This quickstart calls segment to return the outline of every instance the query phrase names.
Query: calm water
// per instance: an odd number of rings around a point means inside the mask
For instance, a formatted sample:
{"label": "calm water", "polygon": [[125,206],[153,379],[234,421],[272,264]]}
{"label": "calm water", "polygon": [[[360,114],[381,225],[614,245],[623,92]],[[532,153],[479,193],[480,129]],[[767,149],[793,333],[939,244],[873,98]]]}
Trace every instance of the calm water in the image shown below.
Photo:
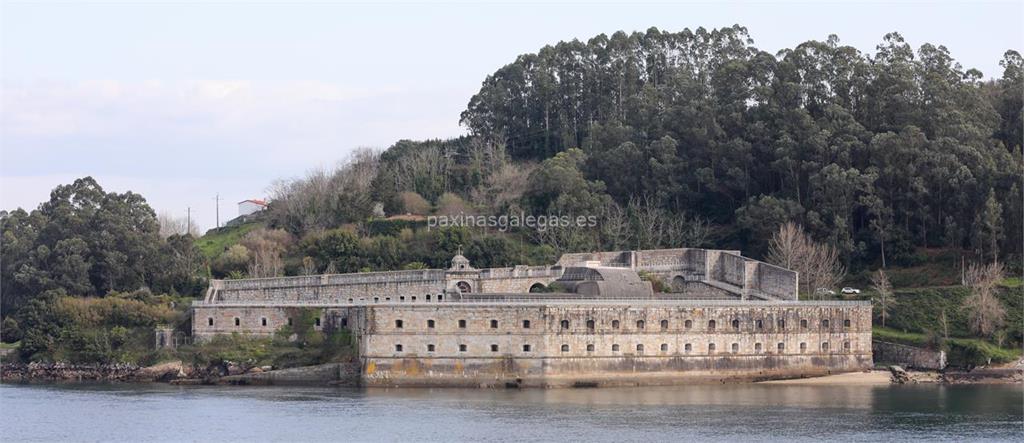
{"label": "calm water", "polygon": [[270,387],[176,387],[165,385],[0,385],[0,440],[9,441],[409,441],[675,441],[690,440],[713,441],[795,440],[800,441],[969,440],[1024,441],[1024,396],[1020,386],[949,386],[843,387],[760,385],[719,385],[661,388],[571,389],[555,390],[400,390]]}

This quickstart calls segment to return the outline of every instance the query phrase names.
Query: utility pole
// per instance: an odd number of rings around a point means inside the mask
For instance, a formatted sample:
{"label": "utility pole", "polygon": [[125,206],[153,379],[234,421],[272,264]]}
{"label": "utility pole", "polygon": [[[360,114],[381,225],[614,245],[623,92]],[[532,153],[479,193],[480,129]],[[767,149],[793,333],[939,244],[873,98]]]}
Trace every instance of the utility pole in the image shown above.
{"label": "utility pole", "polygon": [[220,227],[219,218],[219,202],[220,200],[219,193],[215,195],[216,209],[216,227],[218,228]]}
{"label": "utility pole", "polygon": [[191,226],[190,209],[190,207],[187,207],[187,215],[186,220],[187,218],[186,225],[186,234],[191,234],[191,229],[190,231]]}

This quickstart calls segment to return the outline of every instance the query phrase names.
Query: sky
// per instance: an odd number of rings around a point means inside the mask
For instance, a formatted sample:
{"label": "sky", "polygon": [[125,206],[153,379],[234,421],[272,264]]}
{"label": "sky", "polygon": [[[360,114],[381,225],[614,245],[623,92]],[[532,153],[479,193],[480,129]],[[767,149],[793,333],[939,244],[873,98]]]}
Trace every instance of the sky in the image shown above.
{"label": "sky", "polygon": [[974,2],[810,2],[731,1],[719,2],[471,2],[189,1],[23,2],[3,0],[0,10],[0,209],[33,208],[48,198],[51,188],[91,174],[108,191],[141,193],[156,210],[183,217],[187,208],[204,230],[216,225],[216,196],[220,196],[220,222],[236,217],[239,200],[269,197],[272,183],[298,177],[315,168],[333,168],[357,147],[386,148],[399,139],[448,138],[466,133],[458,117],[485,77],[520,55],[563,40],[586,39],[601,33],[643,31],[653,26],[668,31],[741,25],[747,27],[756,47],[771,52],[837,34],[841,42],[871,54],[887,32],[898,31],[915,48],[926,42],[945,45],[965,68],[978,68],[988,78],[1001,76],[1000,60],[1007,49],[1024,49],[1024,1]]}

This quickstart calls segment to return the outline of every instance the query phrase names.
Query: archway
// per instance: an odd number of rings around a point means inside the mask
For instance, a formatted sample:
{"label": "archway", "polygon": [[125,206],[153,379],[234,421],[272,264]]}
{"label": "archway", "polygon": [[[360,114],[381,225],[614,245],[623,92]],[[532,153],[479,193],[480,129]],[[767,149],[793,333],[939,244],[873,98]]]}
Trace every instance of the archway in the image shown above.
{"label": "archway", "polygon": [[529,287],[529,293],[545,293],[549,292],[548,287],[543,284],[543,283],[538,282]]}
{"label": "archway", "polygon": [[470,283],[469,283],[465,281],[459,281],[456,285],[457,289],[462,293],[470,293],[472,292]]}

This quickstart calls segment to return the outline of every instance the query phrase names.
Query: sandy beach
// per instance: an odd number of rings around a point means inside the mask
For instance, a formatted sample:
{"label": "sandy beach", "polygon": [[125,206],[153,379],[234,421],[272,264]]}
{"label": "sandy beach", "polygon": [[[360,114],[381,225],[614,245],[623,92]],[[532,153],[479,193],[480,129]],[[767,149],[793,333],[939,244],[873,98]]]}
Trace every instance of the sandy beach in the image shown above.
{"label": "sandy beach", "polygon": [[759,383],[772,384],[790,384],[826,386],[831,385],[854,386],[887,385],[891,384],[890,377],[890,372],[882,370],[874,370],[866,372],[857,372],[815,377],[795,379],[763,381]]}

